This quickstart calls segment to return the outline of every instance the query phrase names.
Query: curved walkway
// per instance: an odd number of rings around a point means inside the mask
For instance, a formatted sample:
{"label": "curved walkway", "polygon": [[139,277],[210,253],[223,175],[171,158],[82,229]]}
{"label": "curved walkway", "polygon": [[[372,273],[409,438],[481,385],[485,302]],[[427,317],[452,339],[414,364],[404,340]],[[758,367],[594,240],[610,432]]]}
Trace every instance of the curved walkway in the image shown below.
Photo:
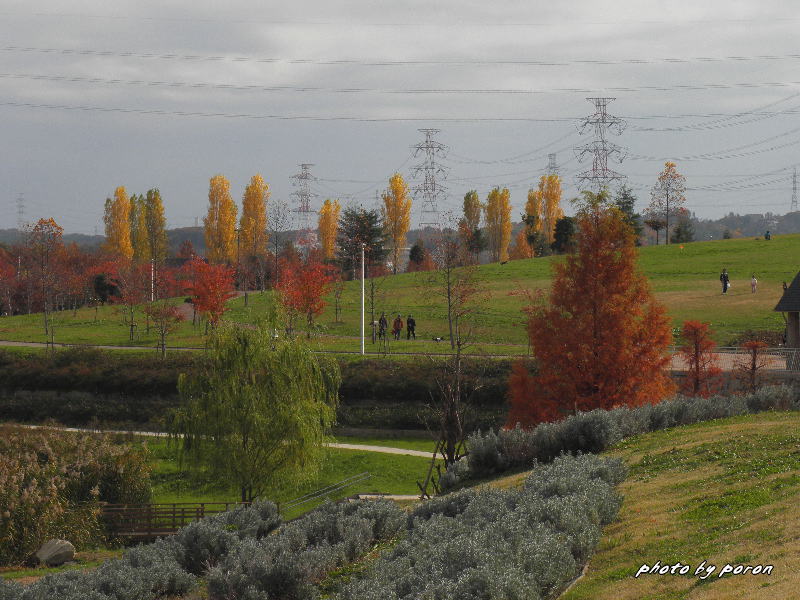
{"label": "curved walkway", "polygon": [[[328,447],[340,449],[373,452],[389,454],[414,456],[427,458],[431,458],[432,452],[427,452],[416,450],[382,446],[339,443],[328,443]],[[140,436],[145,437],[168,437],[169,433],[161,432],[135,431],[111,430],[101,430],[85,428],[61,427],[42,425],[18,425],[16,426],[32,429],[48,429],[84,433],[99,433]]]}

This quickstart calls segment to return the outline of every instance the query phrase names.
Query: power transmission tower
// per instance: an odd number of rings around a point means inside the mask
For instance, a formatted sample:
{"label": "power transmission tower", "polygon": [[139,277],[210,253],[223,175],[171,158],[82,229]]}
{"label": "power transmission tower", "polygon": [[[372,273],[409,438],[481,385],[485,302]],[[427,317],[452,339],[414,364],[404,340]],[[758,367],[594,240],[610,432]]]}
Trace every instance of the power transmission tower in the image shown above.
{"label": "power transmission tower", "polygon": [[587,154],[592,156],[592,168],[576,175],[578,187],[582,189],[590,189],[598,193],[603,187],[608,188],[613,181],[622,181],[625,176],[609,168],[608,163],[609,157],[615,157],[621,163],[624,158],[625,151],[622,147],[607,140],[607,135],[609,131],[619,136],[626,127],[625,121],[607,113],[607,105],[616,98],[586,98],[595,105],[595,113],[583,119],[578,128],[581,135],[589,129],[594,131],[594,139],[587,144],[576,148],[576,156],[581,162]]}
{"label": "power transmission tower", "polygon": [[548,164],[546,170],[546,175],[559,175],[559,169],[557,163],[556,157],[557,157],[556,153],[548,153]]}
{"label": "power transmission tower", "polygon": [[24,194],[20,193],[16,200],[17,222],[17,229],[21,232],[25,224],[25,201]]}
{"label": "power transmission tower", "polygon": [[312,247],[316,242],[315,229],[312,216],[314,213],[311,208],[311,200],[317,195],[311,191],[311,183],[317,180],[311,173],[310,169],[315,165],[307,163],[300,164],[300,172],[292,176],[293,184],[298,189],[290,195],[297,199],[297,207],[294,211],[297,215],[297,227],[299,231],[298,242],[300,246]]}
{"label": "power transmission tower", "polygon": [[793,179],[792,194],[790,212],[794,212],[798,211],[797,181],[797,170],[795,166],[793,174]]}
{"label": "power transmission tower", "polygon": [[425,136],[425,141],[413,146],[415,158],[424,153],[424,161],[412,168],[412,177],[417,179],[422,172],[422,180],[412,188],[414,198],[422,198],[422,204],[420,228],[431,227],[435,229],[441,229],[439,203],[446,198],[446,188],[437,179],[437,175],[444,179],[447,173],[445,167],[437,161],[437,157],[444,158],[448,150],[447,146],[433,139],[440,130],[436,129],[419,129]]}

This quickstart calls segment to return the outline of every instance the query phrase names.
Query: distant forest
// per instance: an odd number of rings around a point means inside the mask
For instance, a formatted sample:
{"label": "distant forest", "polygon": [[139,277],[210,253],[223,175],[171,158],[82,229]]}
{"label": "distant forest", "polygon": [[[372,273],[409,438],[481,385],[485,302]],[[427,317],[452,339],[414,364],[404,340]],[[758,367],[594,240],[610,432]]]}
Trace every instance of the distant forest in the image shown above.
{"label": "distant forest", "polygon": [[[771,213],[738,215],[732,212],[719,219],[699,219],[693,215],[689,220],[692,226],[694,241],[704,241],[714,239],[763,236],[767,230],[773,235],[800,233],[800,212],[794,212],[783,215],[776,215]],[[204,254],[205,250],[203,227],[185,227],[167,230],[170,255],[176,255],[181,244],[186,240],[190,241],[198,253]],[[105,240],[104,236],[66,233],[62,236],[65,243],[76,242],[79,246],[90,248],[99,246]],[[0,244],[9,245],[19,242],[21,237],[20,232],[16,229],[0,229]],[[412,230],[407,233],[407,243],[410,247],[419,237],[428,240],[433,237],[433,230]],[[642,241],[647,245],[655,243],[655,234],[645,226],[642,235]],[[286,232],[281,234],[282,239],[294,239],[297,232]],[[663,231],[660,242],[663,243]]]}

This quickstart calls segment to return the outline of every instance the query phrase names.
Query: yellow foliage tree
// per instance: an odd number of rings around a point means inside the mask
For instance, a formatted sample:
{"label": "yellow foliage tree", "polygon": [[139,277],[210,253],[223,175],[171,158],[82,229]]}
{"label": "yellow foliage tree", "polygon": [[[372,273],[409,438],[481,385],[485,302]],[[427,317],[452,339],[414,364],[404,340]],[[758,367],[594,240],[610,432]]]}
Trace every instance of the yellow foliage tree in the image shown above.
{"label": "yellow foliage tree", "polygon": [[508,260],[508,248],[511,238],[511,232],[512,228],[511,219],[510,193],[508,189],[496,187],[489,193],[484,209],[488,243],[494,261],[504,262]]}
{"label": "yellow foliage tree", "polygon": [[531,246],[529,245],[526,230],[523,226],[519,231],[515,238],[515,244],[510,253],[510,259],[513,260],[524,259],[533,257],[533,252]]}
{"label": "yellow foliage tree", "polygon": [[480,222],[482,207],[478,194],[475,190],[470,190],[464,197],[463,207],[464,213],[464,220],[467,227],[470,231],[476,231],[480,226]]}
{"label": "yellow foliage tree", "polygon": [[129,198],[130,208],[130,216],[129,214],[131,244],[133,249],[133,259],[137,262],[147,262],[151,258],[147,232],[146,214],[147,208],[143,197],[134,194]]}
{"label": "yellow foliage tree", "polygon": [[236,224],[237,208],[230,194],[230,182],[222,175],[216,175],[210,179],[208,212],[204,220],[206,251],[206,258],[213,263],[234,262],[236,257]]}
{"label": "yellow foliage tree", "polygon": [[399,254],[406,241],[406,235],[410,226],[410,215],[412,203],[407,185],[400,174],[396,173],[389,179],[389,188],[383,195],[384,206],[382,211],[385,230],[392,241],[393,271],[396,275],[399,259]]}
{"label": "yellow foliage tree", "polygon": [[128,259],[133,258],[134,252],[131,242],[130,211],[130,202],[124,186],[116,187],[113,199],[106,199],[104,219],[106,240],[104,250],[113,256]]}
{"label": "yellow foliage tree", "polygon": [[144,199],[144,210],[145,226],[149,258],[154,259],[156,263],[161,263],[166,259],[168,243],[167,244],[166,223],[163,204],[159,189],[155,188],[148,191]]}
{"label": "yellow foliage tree", "polygon": [[251,179],[244,192],[242,207],[242,213],[240,221],[240,250],[242,256],[265,256],[267,249],[267,220],[266,205],[270,194],[269,187],[260,174],[256,174]]}
{"label": "yellow foliage tree", "polygon": [[548,244],[553,243],[556,222],[564,216],[563,210],[560,205],[562,192],[561,185],[561,181],[558,175],[553,174],[540,177],[539,190],[541,195],[543,216],[543,232],[547,237]]}
{"label": "yellow foliage tree", "polygon": [[329,260],[335,258],[335,244],[338,231],[338,224],[341,207],[338,200],[334,200],[326,199],[319,213],[318,227],[321,247],[323,251],[324,258]]}

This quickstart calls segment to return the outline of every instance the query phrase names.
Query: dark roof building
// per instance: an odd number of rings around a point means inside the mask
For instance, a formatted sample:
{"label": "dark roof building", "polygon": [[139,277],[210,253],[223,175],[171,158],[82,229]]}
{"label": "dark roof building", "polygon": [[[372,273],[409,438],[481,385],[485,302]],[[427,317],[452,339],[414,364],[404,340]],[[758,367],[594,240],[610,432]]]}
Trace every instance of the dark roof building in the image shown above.
{"label": "dark roof building", "polygon": [[775,311],[786,313],[787,328],[786,343],[786,347],[800,348],[800,271],[792,282],[784,292],[780,300],[776,306]]}

